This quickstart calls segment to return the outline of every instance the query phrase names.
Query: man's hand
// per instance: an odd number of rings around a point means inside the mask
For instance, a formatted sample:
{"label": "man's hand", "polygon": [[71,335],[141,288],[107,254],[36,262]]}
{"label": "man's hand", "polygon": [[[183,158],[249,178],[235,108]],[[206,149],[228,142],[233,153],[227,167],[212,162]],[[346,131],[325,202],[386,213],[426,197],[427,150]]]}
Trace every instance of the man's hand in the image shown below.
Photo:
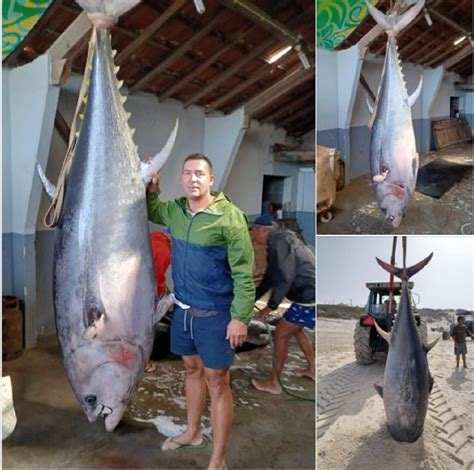
{"label": "man's hand", "polygon": [[226,339],[230,341],[230,346],[235,349],[237,347],[242,345],[245,341],[247,337],[248,329],[247,325],[245,323],[238,320],[231,320],[227,328],[227,334]]}
{"label": "man's hand", "polygon": [[159,191],[159,185],[160,177],[159,173],[154,173],[151,178],[151,180],[149,184],[147,186],[146,191],[149,193],[154,193],[158,191]]}
{"label": "man's hand", "polygon": [[258,318],[264,321],[269,314],[274,310],[267,306],[260,310],[259,313]]}

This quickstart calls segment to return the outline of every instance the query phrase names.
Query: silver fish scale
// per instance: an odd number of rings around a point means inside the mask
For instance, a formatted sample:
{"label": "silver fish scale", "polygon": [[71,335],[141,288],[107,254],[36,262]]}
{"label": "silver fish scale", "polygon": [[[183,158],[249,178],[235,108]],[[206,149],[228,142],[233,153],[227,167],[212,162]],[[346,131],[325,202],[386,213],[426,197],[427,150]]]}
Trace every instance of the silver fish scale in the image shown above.
{"label": "silver fish scale", "polygon": [[[139,169],[139,158],[131,134],[114,70],[109,33],[105,30],[98,30],[84,117],[67,180],[63,207],[56,233],[54,273],[54,299],[56,322],[65,368],[75,394],[87,416],[92,420],[100,414],[99,406],[114,409],[115,404],[130,401],[152,349],[155,277],[149,236],[144,184]],[[105,320],[97,337],[82,338],[87,328],[102,315]],[[85,396],[97,398],[97,406],[88,406],[84,401]],[[100,375],[111,378],[118,383],[100,383]],[[109,364],[106,373],[95,373],[105,364]]]}

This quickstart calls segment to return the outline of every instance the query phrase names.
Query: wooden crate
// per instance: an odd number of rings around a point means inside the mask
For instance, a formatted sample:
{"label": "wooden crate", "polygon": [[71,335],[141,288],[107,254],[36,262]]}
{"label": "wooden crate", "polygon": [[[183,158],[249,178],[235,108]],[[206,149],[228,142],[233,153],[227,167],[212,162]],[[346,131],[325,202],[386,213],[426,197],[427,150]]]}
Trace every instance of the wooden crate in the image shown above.
{"label": "wooden crate", "polygon": [[336,184],[339,177],[339,168],[340,152],[336,149],[317,145],[317,214],[319,215],[328,212],[334,203],[336,195]]}
{"label": "wooden crate", "polygon": [[432,129],[434,137],[436,149],[442,149],[461,143],[469,141],[472,137],[470,128],[467,122],[464,118],[455,118],[444,120],[432,121]]}

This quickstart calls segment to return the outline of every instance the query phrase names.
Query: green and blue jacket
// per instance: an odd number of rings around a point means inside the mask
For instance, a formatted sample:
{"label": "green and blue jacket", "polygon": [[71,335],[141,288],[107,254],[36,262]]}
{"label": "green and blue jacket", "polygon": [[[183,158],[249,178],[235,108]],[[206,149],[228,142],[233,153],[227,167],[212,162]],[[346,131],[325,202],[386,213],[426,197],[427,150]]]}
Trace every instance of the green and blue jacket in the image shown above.
{"label": "green and blue jacket", "polygon": [[160,200],[159,193],[148,193],[147,199],[149,221],[166,226],[170,229],[172,240],[172,272],[175,296],[180,301],[195,308],[222,311],[230,310],[231,318],[248,323],[252,317],[255,298],[255,288],[253,278],[254,252],[248,229],[248,220],[245,214],[233,204],[224,193],[212,193],[215,199],[206,209],[193,215],[189,211],[187,197],[165,202]]}

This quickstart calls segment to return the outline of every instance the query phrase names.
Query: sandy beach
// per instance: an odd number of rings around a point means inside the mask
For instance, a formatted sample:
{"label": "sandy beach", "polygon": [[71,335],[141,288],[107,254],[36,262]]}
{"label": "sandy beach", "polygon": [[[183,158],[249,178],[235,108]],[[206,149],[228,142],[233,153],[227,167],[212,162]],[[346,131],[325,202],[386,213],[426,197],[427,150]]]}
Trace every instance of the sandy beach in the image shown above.
{"label": "sandy beach", "polygon": [[[359,365],[355,362],[352,337],[356,320],[330,319],[320,318],[317,327],[317,372],[318,376],[317,411],[317,463],[319,469],[431,469],[436,470],[473,469],[473,422],[472,415],[473,403],[472,368],[456,370],[452,341],[441,339],[428,356],[430,370],[435,380],[429,403],[427,416],[423,435],[414,443],[400,443],[393,439],[387,426],[383,402],[373,387],[374,383],[383,383],[384,363],[379,361],[367,366]],[[468,337],[467,342],[468,349],[467,364],[473,366],[474,345]],[[435,323],[429,323],[429,342],[441,334],[430,330],[440,325]]]}

